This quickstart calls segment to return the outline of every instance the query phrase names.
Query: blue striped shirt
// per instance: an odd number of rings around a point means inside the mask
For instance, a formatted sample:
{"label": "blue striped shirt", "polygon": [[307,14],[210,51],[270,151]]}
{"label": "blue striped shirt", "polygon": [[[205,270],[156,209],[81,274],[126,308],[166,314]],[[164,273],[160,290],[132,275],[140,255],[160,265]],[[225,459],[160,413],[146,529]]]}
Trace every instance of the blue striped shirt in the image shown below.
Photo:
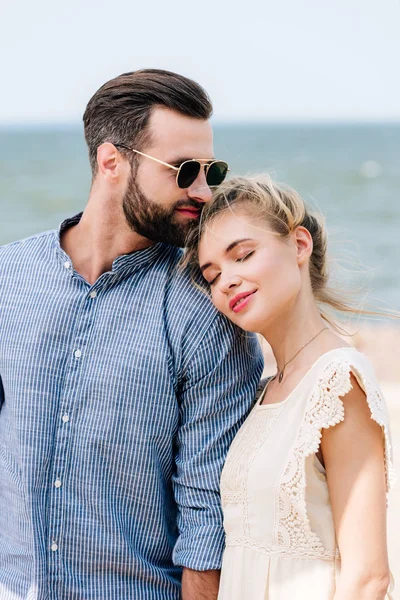
{"label": "blue striped shirt", "polygon": [[[224,540],[219,495],[219,476],[228,446],[251,405],[262,368],[262,357],[254,337],[238,330],[214,310],[208,297],[193,286],[188,274],[176,268],[182,251],[162,243],[115,259],[110,272],[102,274],[92,287],[78,274],[60,245],[60,231],[51,231],[0,248],[0,600],[125,600],[130,599],[179,600],[182,565],[200,571],[220,567]],[[79,215],[60,226],[65,228],[79,221]]]}

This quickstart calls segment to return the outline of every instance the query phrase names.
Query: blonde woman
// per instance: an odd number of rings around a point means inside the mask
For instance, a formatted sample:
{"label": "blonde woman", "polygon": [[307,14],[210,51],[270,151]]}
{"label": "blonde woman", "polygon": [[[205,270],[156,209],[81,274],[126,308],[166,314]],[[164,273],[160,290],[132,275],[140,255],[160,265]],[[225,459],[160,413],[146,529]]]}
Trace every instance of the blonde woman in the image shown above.
{"label": "blonde woman", "polygon": [[215,307],[245,331],[258,332],[270,343],[277,363],[277,375],[269,380],[262,394],[232,444],[222,473],[221,490],[226,541],[218,600],[378,600],[391,597],[392,585],[388,563],[386,533],[386,495],[394,479],[387,408],[371,365],[365,356],[347,344],[338,336],[325,311],[326,306],[345,311],[350,309],[329,287],[326,260],[326,234],[322,220],[309,212],[297,192],[276,185],[268,178],[236,178],[222,185],[204,210],[199,230],[189,242],[187,261],[199,264]]}

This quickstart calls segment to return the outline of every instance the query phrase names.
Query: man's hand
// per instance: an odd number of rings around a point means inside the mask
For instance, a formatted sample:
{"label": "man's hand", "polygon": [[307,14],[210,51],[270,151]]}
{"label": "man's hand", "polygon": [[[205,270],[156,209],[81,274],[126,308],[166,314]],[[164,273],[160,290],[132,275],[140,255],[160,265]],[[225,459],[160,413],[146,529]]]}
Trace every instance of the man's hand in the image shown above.
{"label": "man's hand", "polygon": [[196,571],[186,568],[183,569],[182,584],[182,600],[217,600],[219,586],[220,572],[219,570],[200,571]]}

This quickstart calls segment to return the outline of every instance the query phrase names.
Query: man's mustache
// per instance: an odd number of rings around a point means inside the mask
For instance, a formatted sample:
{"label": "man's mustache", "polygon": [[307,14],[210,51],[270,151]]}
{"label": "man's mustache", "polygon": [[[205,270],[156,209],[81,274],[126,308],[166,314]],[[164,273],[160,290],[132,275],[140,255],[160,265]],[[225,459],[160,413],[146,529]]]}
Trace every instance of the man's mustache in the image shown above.
{"label": "man's mustache", "polygon": [[177,208],[190,207],[200,211],[204,208],[204,203],[200,203],[195,201],[191,199],[186,199],[188,200],[181,200],[177,202],[176,201],[175,208]]}

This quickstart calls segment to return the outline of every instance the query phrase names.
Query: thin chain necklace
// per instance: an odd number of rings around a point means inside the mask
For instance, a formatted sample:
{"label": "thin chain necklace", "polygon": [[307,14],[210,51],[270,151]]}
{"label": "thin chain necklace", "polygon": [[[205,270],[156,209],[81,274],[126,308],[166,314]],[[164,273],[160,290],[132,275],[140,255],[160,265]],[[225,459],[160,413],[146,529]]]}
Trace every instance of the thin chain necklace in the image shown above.
{"label": "thin chain necklace", "polygon": [[275,378],[278,377],[278,382],[281,383],[283,379],[286,366],[296,358],[301,351],[313,341],[324,331],[328,329],[328,327],[326,326],[322,329],[305,344],[285,363],[282,369],[281,368],[280,370],[278,366],[278,371],[276,375],[275,374]]}

